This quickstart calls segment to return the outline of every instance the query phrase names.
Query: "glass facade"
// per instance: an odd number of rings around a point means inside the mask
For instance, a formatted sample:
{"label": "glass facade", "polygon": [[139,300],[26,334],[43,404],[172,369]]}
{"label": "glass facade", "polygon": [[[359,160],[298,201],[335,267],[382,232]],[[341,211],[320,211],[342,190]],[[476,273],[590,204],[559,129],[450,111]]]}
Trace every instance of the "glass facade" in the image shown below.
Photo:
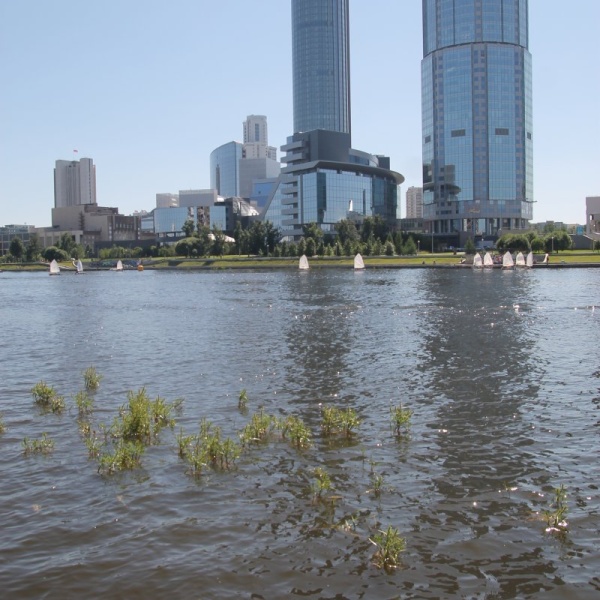
{"label": "glass facade", "polygon": [[349,0],[292,0],[293,109],[294,115],[294,132],[304,132],[319,129],[349,133],[351,129],[350,100],[349,35]]}
{"label": "glass facade", "polygon": [[394,222],[396,218],[397,206],[398,182],[391,173],[387,176],[379,174],[357,170],[335,170],[317,167],[306,172],[289,177],[286,181],[280,180],[280,184],[269,202],[264,218],[280,229],[284,237],[293,237],[301,232],[302,225],[314,222],[319,224],[324,232],[334,232],[336,223],[344,219],[353,219],[360,220],[365,217],[379,215],[387,222]]}
{"label": "glass facade", "polygon": [[156,234],[167,234],[182,235],[182,228],[188,218],[192,218],[189,207],[176,207],[174,208],[160,208],[154,209],[154,230]]}
{"label": "glass facade", "polygon": [[443,234],[456,233],[495,235],[505,230],[526,228],[533,214],[531,56],[528,50],[528,0],[423,0],[424,57],[422,63],[423,196],[424,218],[432,232]]}
{"label": "glass facade", "polygon": [[210,154],[210,188],[217,190],[218,195],[225,197],[240,196],[239,173],[239,161],[242,157],[243,144],[232,141],[217,148]]}

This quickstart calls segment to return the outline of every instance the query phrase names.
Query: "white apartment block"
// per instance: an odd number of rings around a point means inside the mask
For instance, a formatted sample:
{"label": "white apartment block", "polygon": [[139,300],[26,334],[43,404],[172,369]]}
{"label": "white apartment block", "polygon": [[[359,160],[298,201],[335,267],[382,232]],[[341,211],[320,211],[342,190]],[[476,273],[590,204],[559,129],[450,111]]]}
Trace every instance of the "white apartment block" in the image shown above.
{"label": "white apartment block", "polygon": [[423,218],[423,189],[419,187],[409,187],[406,192],[406,218]]}
{"label": "white apartment block", "polygon": [[55,208],[91,204],[96,204],[96,173],[95,166],[92,159],[88,158],[83,158],[78,161],[58,160],[55,163],[54,176]]}

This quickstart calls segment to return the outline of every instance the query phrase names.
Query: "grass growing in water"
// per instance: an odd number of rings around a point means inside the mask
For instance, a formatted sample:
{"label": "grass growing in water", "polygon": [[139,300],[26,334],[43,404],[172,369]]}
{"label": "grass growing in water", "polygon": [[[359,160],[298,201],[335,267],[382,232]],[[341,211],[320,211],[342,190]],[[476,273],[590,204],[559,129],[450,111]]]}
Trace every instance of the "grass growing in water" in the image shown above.
{"label": "grass growing in water", "polygon": [[[145,446],[139,441],[135,441],[119,439],[113,448],[112,452],[108,451],[99,455],[99,463],[98,472],[109,475],[122,470],[127,470],[137,468],[141,466],[141,459],[145,450]],[[89,445],[87,449],[91,452]]]}
{"label": "grass growing in water", "polygon": [[386,531],[380,530],[369,540],[377,547],[373,560],[374,564],[379,568],[383,568],[387,570],[398,568],[399,562],[399,555],[406,549],[406,540],[399,535],[398,529],[389,526]]}
{"label": "grass growing in water", "polygon": [[313,498],[316,500],[321,500],[324,492],[329,492],[332,488],[331,480],[329,475],[322,467],[318,467],[314,469],[315,481],[311,487],[313,494]]}
{"label": "grass growing in water", "polygon": [[97,390],[99,388],[102,375],[98,374],[95,367],[90,366],[83,372],[84,378],[85,389],[89,391]]}
{"label": "grass growing in water", "polygon": [[238,408],[242,411],[246,411],[247,409],[248,397],[246,389],[242,389],[242,390],[239,395],[238,402]]}
{"label": "grass growing in water", "polygon": [[6,429],[3,420],[1,412],[0,414],[0,434],[4,433]]}
{"label": "grass growing in water", "polygon": [[128,392],[128,404],[122,406],[119,410],[119,416],[113,423],[111,434],[115,437],[130,441],[137,441],[147,445],[155,441],[161,429],[165,427],[174,427],[174,420],[171,416],[173,406],[158,396],[153,402],[147,394],[145,388],[141,388],[138,392]]}
{"label": "grass growing in water", "polygon": [[192,475],[197,477],[201,475],[206,467],[210,466],[214,469],[230,469],[241,452],[240,446],[229,438],[222,438],[220,427],[214,427],[211,422],[203,418],[200,424],[200,432],[196,435],[184,435],[182,429],[177,437],[179,457],[188,462]]}
{"label": "grass growing in water", "polygon": [[568,511],[567,498],[567,491],[564,485],[562,483],[559,487],[554,489],[554,496],[549,508],[542,511],[543,517],[547,524],[547,531],[563,531],[567,529],[568,525],[565,519]]}
{"label": "grass growing in water", "polygon": [[402,433],[407,433],[411,425],[411,419],[413,412],[412,410],[405,408],[400,405],[398,406],[394,406],[390,408],[391,420],[392,426],[395,434],[398,438],[404,434]]}
{"label": "grass growing in water", "polygon": [[347,438],[353,436],[353,430],[357,429],[360,424],[360,422],[353,408],[342,409],[332,406],[324,406],[322,409],[322,422],[321,426],[323,433],[327,436],[340,434]]}
{"label": "grass growing in water", "polygon": [[63,397],[57,394],[53,387],[48,385],[43,381],[36,383],[31,390],[35,403],[45,411],[50,411],[55,413],[59,413],[63,411],[65,407],[65,402]]}
{"label": "grass growing in water", "polygon": [[94,405],[94,399],[84,390],[79,391],[73,398],[78,410],[80,417],[87,416],[93,411]]}
{"label": "grass growing in water", "polygon": [[244,428],[240,435],[240,438],[243,445],[247,445],[251,443],[259,443],[267,440],[277,425],[277,419],[272,416],[265,413],[261,407],[259,412],[253,415],[250,422]]}
{"label": "grass growing in water", "polygon": [[312,445],[311,437],[312,437],[310,430],[302,420],[302,419],[294,415],[289,415],[280,423],[283,438],[288,439],[293,446],[299,449],[307,448]]}
{"label": "grass growing in water", "polygon": [[54,447],[54,442],[52,439],[48,438],[46,433],[43,433],[41,439],[34,439],[30,440],[26,437],[24,438],[22,443],[23,447],[23,452],[25,455],[36,454],[47,454],[53,451]]}

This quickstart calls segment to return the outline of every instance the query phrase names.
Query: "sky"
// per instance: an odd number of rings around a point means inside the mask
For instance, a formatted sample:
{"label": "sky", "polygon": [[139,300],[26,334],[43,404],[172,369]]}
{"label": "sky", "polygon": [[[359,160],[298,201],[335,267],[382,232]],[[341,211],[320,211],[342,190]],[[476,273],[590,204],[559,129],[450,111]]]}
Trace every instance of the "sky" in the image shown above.
{"label": "sky", "polygon": [[[156,193],[210,188],[209,159],[211,151],[230,140],[242,141],[242,123],[249,114],[267,115],[270,145],[280,147],[293,132],[290,0],[105,0],[85,3],[80,0],[0,0],[0,224],[50,225],[53,203],[53,173],[55,161],[91,157],[96,165],[98,205],[118,207],[123,214],[154,209]],[[600,35],[600,0],[529,0],[530,49],[533,59],[534,177],[534,221],[585,222],[585,197],[600,196]],[[391,168],[406,177],[398,198],[405,216],[405,190],[411,186],[421,186],[421,133],[420,66],[422,55],[421,0],[350,0],[352,147],[391,158]]]}

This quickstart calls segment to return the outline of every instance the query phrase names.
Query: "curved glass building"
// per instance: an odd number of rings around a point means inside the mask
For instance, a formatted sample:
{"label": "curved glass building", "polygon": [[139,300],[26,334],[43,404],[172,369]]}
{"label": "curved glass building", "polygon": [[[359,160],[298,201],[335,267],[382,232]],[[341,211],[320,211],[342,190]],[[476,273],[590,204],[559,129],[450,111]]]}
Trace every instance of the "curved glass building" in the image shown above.
{"label": "curved glass building", "polygon": [[433,234],[458,234],[461,245],[467,237],[479,235],[499,235],[507,231],[527,228],[532,215],[533,196],[531,55],[528,50],[528,0],[423,0],[422,121],[423,183],[423,216]]}
{"label": "curved glass building", "polygon": [[294,132],[304,132],[319,129],[347,133],[351,133],[350,96],[349,36],[349,15],[348,0],[292,0],[293,111],[294,115]]}
{"label": "curved glass building", "polygon": [[211,152],[210,159],[210,183],[211,189],[217,190],[217,194],[224,197],[232,197],[240,195],[240,187],[239,162],[243,155],[243,144],[233,141],[222,145]]}

